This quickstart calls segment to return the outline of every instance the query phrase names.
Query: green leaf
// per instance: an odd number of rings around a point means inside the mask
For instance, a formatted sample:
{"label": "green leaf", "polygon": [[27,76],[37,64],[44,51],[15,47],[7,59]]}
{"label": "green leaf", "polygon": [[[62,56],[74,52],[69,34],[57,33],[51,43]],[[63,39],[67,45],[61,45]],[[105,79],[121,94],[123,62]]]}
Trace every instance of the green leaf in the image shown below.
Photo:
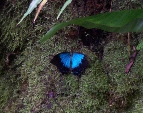
{"label": "green leaf", "polygon": [[72,1],[73,0],[67,0],[61,9],[57,17],[57,20],[61,14],[65,9]]}
{"label": "green leaf", "polygon": [[123,32],[121,33],[130,32],[139,32],[143,31],[143,9],[135,9],[133,10],[124,10],[120,11],[110,12],[94,15],[92,16],[79,18],[71,20],[67,22],[64,22],[57,24],[49,30],[46,34],[41,40],[41,42],[44,42],[54,35],[56,32],[66,26],[74,24],[77,25],[84,27],[88,29],[96,28],[111,32]]}
{"label": "green leaf", "polygon": [[28,9],[27,12],[26,12],[18,23],[17,25],[21,23],[26,16],[31,13],[34,9],[35,7],[36,9],[37,5],[43,0],[33,0],[30,4]]}
{"label": "green leaf", "polygon": [[143,41],[137,45],[136,49],[138,50],[143,49]]}

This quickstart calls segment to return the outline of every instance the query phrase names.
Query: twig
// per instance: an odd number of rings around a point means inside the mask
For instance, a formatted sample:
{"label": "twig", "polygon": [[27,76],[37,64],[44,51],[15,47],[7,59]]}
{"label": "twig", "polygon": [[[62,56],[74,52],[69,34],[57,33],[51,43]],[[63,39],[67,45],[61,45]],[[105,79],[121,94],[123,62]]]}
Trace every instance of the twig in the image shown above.
{"label": "twig", "polygon": [[112,1],[112,0],[111,1],[110,6],[111,4],[109,12],[112,12],[112,3],[113,5]]}
{"label": "twig", "polygon": [[130,56],[131,47],[130,46],[130,33],[128,31],[128,42],[127,40],[128,46],[128,55]]}
{"label": "twig", "polygon": [[126,65],[125,73],[128,73],[129,72],[131,68],[134,63],[137,53],[136,48],[137,47],[133,46],[134,53],[131,55],[129,64]]}
{"label": "twig", "polygon": [[54,102],[62,109],[64,113],[66,113],[62,106],[57,102],[55,97],[54,92],[50,92],[49,94],[49,98],[53,98]]}

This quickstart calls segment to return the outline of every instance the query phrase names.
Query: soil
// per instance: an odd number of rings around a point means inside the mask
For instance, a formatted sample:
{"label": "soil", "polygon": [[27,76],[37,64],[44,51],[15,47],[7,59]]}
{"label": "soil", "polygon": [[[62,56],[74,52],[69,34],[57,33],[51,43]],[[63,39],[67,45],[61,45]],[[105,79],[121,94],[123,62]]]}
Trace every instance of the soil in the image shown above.
{"label": "soil", "polygon": [[[102,60],[103,52],[104,52],[103,49],[103,43],[106,38],[109,34],[109,33],[99,29],[87,29],[79,26],[78,29],[78,33],[75,34],[75,38],[76,37],[82,38],[81,39],[83,43],[83,45],[88,46],[88,47],[91,51],[95,52],[95,53],[98,57],[99,60]],[[111,7],[111,0],[84,0],[81,2],[82,1],[73,0],[72,3],[73,9],[77,12],[72,12],[78,14],[77,16],[80,17],[88,16],[98,14],[102,12],[109,12],[109,11]],[[70,33],[68,34],[72,34],[71,38],[72,36],[73,38],[73,33]],[[74,31],[70,31],[72,32]]]}

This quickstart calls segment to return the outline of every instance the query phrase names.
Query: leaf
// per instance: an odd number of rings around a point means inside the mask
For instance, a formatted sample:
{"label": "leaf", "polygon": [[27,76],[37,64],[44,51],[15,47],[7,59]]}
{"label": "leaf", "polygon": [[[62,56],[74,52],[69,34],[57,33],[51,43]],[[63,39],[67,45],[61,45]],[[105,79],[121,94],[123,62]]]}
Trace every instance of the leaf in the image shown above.
{"label": "leaf", "polygon": [[73,0],[67,0],[61,9],[57,17],[57,21],[58,19],[61,14],[65,9],[72,1]]}
{"label": "leaf", "polygon": [[138,50],[143,49],[143,41],[137,45],[136,49]]}
{"label": "leaf", "polygon": [[26,12],[18,23],[17,25],[19,25],[27,15],[31,13],[34,9],[35,7],[36,9],[37,5],[43,0],[33,0],[30,4],[28,9],[27,12]]}
{"label": "leaf", "polygon": [[41,10],[45,4],[46,4],[47,0],[43,0],[40,4],[36,14],[34,19],[33,22],[34,24]]}
{"label": "leaf", "polygon": [[104,13],[91,16],[79,18],[68,21],[69,22],[64,22],[57,24],[49,30],[46,34],[41,40],[41,42],[44,42],[54,35],[58,30],[62,29],[62,28],[72,24],[78,25],[84,27],[88,29],[96,28],[104,30],[110,32],[123,32],[121,33],[130,32],[139,32],[143,31],[143,9],[136,9],[132,10],[126,10],[111,12]]}
{"label": "leaf", "polygon": [[41,42],[44,42],[54,35],[56,32],[64,27],[69,25],[69,24],[65,22],[65,23],[58,24],[56,25],[48,31],[46,35],[42,38]]}

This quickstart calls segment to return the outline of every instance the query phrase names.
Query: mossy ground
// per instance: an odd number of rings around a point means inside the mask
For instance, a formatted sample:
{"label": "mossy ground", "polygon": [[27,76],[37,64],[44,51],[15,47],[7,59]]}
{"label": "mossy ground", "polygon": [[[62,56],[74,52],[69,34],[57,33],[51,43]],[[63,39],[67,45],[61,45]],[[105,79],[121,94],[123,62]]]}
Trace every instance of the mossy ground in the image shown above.
{"label": "mossy ground", "polygon": [[[46,5],[44,9],[41,13],[37,20],[36,26],[33,28],[31,23],[34,16],[34,12],[29,16],[17,27],[15,26],[25,12],[30,2],[19,2],[17,1],[14,7],[9,1],[2,13],[4,17],[0,19],[2,26],[0,30],[2,32],[0,46],[1,46],[0,51],[1,55],[0,80],[0,112],[13,113],[65,113],[101,113],[108,112],[106,113],[117,112],[130,112],[134,113],[138,112],[142,112],[142,106],[143,82],[143,50],[140,50],[137,55],[135,63],[128,74],[125,74],[125,65],[129,62],[128,57],[128,50],[127,44],[125,44],[120,40],[118,38],[120,34],[116,34],[114,38],[105,45],[104,51],[103,62],[98,61],[96,55],[87,48],[83,46],[81,40],[77,38],[71,38],[67,35],[71,29],[78,29],[74,26],[70,26],[61,30],[44,44],[40,44],[39,41],[43,35],[53,26],[56,21],[56,15],[64,2],[51,2]],[[64,51],[72,51],[70,50],[85,53],[89,58],[90,66],[82,76],[80,80],[75,76],[71,74],[62,76],[60,72],[50,62],[54,55]],[[67,10],[63,13],[59,21],[71,19],[71,7],[69,6]],[[15,59],[13,59],[11,64],[6,65],[5,61],[8,53],[13,53],[16,52]],[[138,38],[139,41],[141,41],[143,35],[141,34],[134,38]],[[15,13],[12,11],[15,10]]]}

